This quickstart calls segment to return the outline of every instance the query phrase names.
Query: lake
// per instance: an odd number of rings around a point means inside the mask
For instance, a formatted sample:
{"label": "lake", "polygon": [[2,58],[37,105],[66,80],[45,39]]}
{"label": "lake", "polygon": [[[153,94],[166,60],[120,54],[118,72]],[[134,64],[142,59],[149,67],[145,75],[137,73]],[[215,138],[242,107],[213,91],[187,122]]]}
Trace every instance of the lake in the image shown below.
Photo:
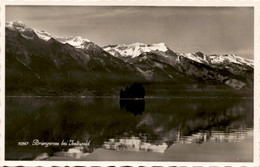
{"label": "lake", "polygon": [[133,161],[137,160],[146,161],[217,161],[222,162],[245,161],[249,162],[253,161],[253,98],[147,98],[144,100],[121,100],[118,98],[91,98],[87,97],[83,98],[75,97],[6,97],[5,126],[5,160],[64,160],[107,161],[111,160],[116,161]]}

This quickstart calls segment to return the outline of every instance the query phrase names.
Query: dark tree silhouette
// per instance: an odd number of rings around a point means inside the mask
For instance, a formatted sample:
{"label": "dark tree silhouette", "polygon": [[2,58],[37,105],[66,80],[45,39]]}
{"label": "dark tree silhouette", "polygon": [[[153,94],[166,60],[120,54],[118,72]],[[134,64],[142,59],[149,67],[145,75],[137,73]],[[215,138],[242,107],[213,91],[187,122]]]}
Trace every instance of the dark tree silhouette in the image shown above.
{"label": "dark tree silhouette", "polygon": [[141,114],[140,115],[144,112],[145,108],[145,100],[120,100],[120,109],[123,111],[125,111],[133,113],[135,115]]}
{"label": "dark tree silhouette", "polygon": [[136,83],[132,84],[129,88],[128,85],[125,90],[122,90],[121,88],[120,93],[120,98],[144,98],[145,94],[145,90],[142,84],[140,83]]}

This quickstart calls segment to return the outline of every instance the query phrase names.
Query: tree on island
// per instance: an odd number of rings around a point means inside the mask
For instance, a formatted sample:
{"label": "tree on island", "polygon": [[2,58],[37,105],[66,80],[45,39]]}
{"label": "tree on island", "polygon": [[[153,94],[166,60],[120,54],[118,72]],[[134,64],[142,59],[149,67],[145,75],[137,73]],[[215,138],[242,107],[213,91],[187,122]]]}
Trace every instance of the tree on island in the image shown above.
{"label": "tree on island", "polygon": [[131,85],[130,86],[130,87],[127,86],[125,90],[122,90],[121,88],[120,93],[120,98],[144,98],[145,94],[145,90],[142,84],[140,83],[135,83]]}

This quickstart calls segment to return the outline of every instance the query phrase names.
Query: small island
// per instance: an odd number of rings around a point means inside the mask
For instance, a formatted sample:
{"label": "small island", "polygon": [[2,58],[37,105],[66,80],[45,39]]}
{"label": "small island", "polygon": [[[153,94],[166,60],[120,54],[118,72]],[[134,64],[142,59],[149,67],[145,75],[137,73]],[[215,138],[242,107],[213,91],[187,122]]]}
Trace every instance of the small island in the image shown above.
{"label": "small island", "polygon": [[145,94],[145,90],[142,84],[140,83],[135,83],[129,86],[129,87],[127,86],[125,90],[122,90],[121,88],[120,93],[120,99],[125,98],[144,98]]}

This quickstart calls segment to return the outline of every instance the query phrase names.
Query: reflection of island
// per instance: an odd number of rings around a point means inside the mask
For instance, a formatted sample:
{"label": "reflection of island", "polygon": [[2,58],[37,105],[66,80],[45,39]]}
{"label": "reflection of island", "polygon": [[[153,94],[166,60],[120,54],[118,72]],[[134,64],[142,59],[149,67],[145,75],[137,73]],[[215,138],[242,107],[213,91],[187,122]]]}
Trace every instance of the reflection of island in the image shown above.
{"label": "reflection of island", "polygon": [[121,88],[120,93],[120,98],[144,98],[145,94],[145,90],[142,84],[139,83],[135,83],[133,84],[129,87],[127,86],[125,90],[122,90]]}
{"label": "reflection of island", "polygon": [[125,111],[133,113],[135,115],[142,114],[145,109],[145,100],[120,100],[120,106],[121,110],[125,110]]}
{"label": "reflection of island", "polygon": [[144,151],[149,151],[153,152],[164,153],[168,145],[164,142],[158,145],[153,144],[142,140],[138,137],[133,137],[132,135],[132,137],[116,139],[112,138],[107,142],[104,142],[103,147],[103,148],[108,149],[114,150],[131,151],[137,151],[135,152]]}

